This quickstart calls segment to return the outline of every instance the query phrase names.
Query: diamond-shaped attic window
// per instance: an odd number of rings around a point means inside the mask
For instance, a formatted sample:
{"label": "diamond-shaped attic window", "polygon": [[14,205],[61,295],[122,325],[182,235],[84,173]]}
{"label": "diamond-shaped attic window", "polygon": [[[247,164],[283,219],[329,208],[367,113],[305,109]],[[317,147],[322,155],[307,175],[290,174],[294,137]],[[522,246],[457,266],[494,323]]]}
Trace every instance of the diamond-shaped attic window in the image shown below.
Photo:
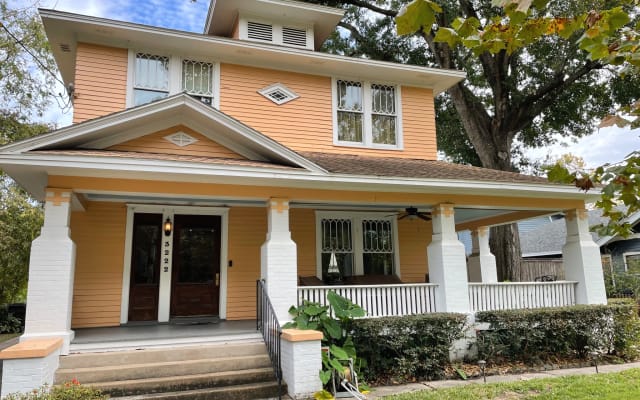
{"label": "diamond-shaped attic window", "polygon": [[279,105],[284,104],[295,99],[299,97],[295,92],[288,88],[283,84],[277,83],[264,88],[257,92],[262,95],[268,99]]}
{"label": "diamond-shaped attic window", "polygon": [[171,135],[165,137],[165,139],[174,144],[181,147],[184,147],[194,143],[198,141],[198,140],[190,136],[183,132],[178,132]]}

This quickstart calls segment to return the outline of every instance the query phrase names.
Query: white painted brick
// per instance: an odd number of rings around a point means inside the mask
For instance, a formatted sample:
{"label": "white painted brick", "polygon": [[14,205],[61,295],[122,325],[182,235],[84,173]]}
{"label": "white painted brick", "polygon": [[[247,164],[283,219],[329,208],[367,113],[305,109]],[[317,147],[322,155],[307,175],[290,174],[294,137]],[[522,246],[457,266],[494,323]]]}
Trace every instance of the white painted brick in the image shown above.
{"label": "white painted brick", "polygon": [[294,399],[303,399],[312,398],[314,393],[322,389],[322,385],[319,377],[319,373],[322,367],[321,352],[321,340],[298,342],[290,342],[282,339],[281,348],[283,378],[287,385],[290,396]]}
{"label": "white painted brick", "polygon": [[0,399],[11,393],[15,393],[19,392],[24,393],[38,388],[46,384],[51,385],[54,379],[54,375],[59,365],[59,360],[60,350],[57,350],[47,356],[42,358],[14,359],[4,360],[2,372],[2,391],[0,394]]}

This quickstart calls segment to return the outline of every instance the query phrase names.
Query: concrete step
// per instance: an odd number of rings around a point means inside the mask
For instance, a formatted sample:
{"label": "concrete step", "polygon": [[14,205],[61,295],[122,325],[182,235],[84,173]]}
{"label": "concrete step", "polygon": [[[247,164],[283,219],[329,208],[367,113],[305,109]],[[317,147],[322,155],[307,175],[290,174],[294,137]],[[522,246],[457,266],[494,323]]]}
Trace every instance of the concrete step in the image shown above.
{"label": "concrete step", "polygon": [[60,357],[60,369],[90,368],[110,366],[120,366],[128,364],[147,364],[187,360],[196,360],[242,356],[261,355],[266,354],[265,342],[258,341],[235,344],[228,343],[208,345],[200,345],[150,349],[95,353],[80,353]]}
{"label": "concrete step", "polygon": [[[266,382],[262,383],[254,383],[218,388],[210,388],[180,391],[157,393],[140,395],[123,397],[119,397],[118,400],[220,400],[243,400],[270,399],[278,397],[278,387],[277,382]],[[283,386],[283,394],[286,393],[286,386]]]}
{"label": "concrete step", "polygon": [[56,371],[55,382],[60,383],[76,379],[83,383],[91,383],[115,381],[167,377],[179,375],[194,375],[227,371],[232,371],[270,367],[269,355],[265,354],[231,357],[220,357],[209,359],[184,360],[141,364],[133,364],[97,366],[78,368],[61,368]]}
{"label": "concrete step", "polygon": [[[184,391],[190,391],[198,389],[207,389],[241,385],[275,382],[273,369],[270,367],[264,368],[249,369],[238,371],[229,371],[192,375],[162,377],[130,380],[126,380],[92,383],[86,383],[87,385],[103,391],[113,397],[129,396]],[[84,384],[85,382],[79,381]]]}

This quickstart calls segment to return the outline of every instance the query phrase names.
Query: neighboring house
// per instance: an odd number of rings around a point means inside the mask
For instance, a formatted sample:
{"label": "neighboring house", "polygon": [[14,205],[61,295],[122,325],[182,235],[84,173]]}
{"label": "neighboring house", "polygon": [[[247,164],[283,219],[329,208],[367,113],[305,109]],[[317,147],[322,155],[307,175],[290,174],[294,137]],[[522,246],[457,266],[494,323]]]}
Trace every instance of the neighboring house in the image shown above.
{"label": "neighboring house", "polygon": [[[620,272],[639,267],[640,259],[640,212],[636,212],[623,221],[631,225],[633,234],[626,238],[619,236],[599,236],[596,231],[591,231],[592,238],[600,248],[603,266]],[[543,259],[562,259],[562,251],[566,238],[566,225],[563,219],[559,219],[552,222],[542,225],[535,229],[521,234],[521,241],[522,256],[524,260]],[[600,209],[589,210],[588,217],[589,225],[593,227],[607,222],[606,218],[603,218]]]}
{"label": "neighboring house", "polygon": [[[363,305],[371,315],[396,315],[434,311],[470,313],[483,309],[602,303],[606,301],[598,249],[589,236],[584,202],[596,197],[540,178],[437,161],[434,97],[465,78],[462,72],[344,57],[316,52],[343,16],[342,10],[286,0],[212,1],[203,35],[49,10],[39,11],[65,84],[74,83],[74,125],[0,148],[0,168],[45,205],[44,227],[32,246],[25,332],[11,362],[5,361],[3,373],[28,377],[3,386],[3,391],[27,390],[52,377],[60,355],[85,351],[87,337],[100,338],[101,350],[146,346],[170,324],[223,320],[201,340],[211,340],[238,321],[247,321],[250,330],[257,315],[256,280],[263,279],[266,298],[260,298],[262,311],[268,299],[280,324],[290,319],[288,308],[305,298],[323,301],[328,288],[334,288]],[[487,227],[565,211],[569,230],[565,256],[568,282],[520,287],[496,283],[495,259],[488,250]],[[282,369],[291,394],[300,396],[319,389],[320,339],[288,331],[282,338]],[[469,261],[472,283],[468,283],[465,251],[455,232],[472,230],[474,249]],[[166,346],[184,342],[193,330],[170,325],[175,336],[161,343]],[[271,324],[262,326],[265,336],[273,335]],[[38,367],[21,359],[30,353]],[[150,332],[131,341],[132,332]]]}

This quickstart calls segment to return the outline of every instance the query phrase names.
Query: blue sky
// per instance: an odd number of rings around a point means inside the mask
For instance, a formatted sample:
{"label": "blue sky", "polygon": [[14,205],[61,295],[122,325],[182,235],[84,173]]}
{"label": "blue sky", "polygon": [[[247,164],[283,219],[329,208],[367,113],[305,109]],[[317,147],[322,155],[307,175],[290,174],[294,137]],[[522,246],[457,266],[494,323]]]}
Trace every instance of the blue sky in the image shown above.
{"label": "blue sky", "polygon": [[[164,27],[174,29],[196,32],[202,32],[210,0],[50,0],[40,0],[39,7],[50,8],[62,11]],[[584,158],[589,167],[620,161],[632,151],[640,149],[640,131],[631,131],[612,128],[599,129],[594,128],[594,134],[578,140],[559,138],[556,145],[540,149],[534,149],[526,153],[530,159],[543,159],[548,156],[556,157],[569,152]],[[69,125],[71,121],[70,113],[61,115],[55,106],[45,116],[46,121],[55,123],[59,126]],[[9,0],[10,6],[33,7],[36,0]]]}

